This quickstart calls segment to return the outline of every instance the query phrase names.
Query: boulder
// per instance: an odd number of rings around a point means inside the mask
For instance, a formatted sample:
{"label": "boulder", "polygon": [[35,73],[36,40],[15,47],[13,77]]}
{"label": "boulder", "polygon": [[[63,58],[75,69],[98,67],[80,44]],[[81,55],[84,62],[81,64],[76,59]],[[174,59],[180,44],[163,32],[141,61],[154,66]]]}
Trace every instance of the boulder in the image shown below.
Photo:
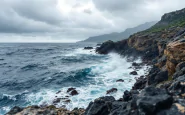
{"label": "boulder", "polygon": [[66,99],[68,100],[65,100],[62,102],[69,103],[72,101],[70,99]]}
{"label": "boulder", "polygon": [[109,115],[111,111],[112,106],[111,103],[115,101],[115,98],[111,96],[107,96],[105,97],[101,97],[97,99],[93,102],[90,102],[90,103],[87,108],[85,112],[85,115]]}
{"label": "boulder", "polygon": [[73,96],[76,95],[80,94],[75,90],[72,90],[69,94]]}
{"label": "boulder", "polygon": [[148,79],[148,83],[149,85],[153,84],[157,84],[162,82],[168,80],[168,71],[164,69],[165,70],[160,70],[159,68],[155,67],[154,66],[150,72],[149,71]]}
{"label": "boulder", "polygon": [[127,89],[124,93],[123,98],[124,101],[128,101],[132,99],[132,95]]}
{"label": "boulder", "polygon": [[137,101],[137,105],[139,109],[139,111],[143,112],[147,115],[154,115],[158,112],[162,110],[170,108],[173,102],[173,100],[172,96],[168,94],[168,93],[165,89],[161,89],[153,87],[148,87],[144,89],[141,93]]}
{"label": "boulder", "polygon": [[136,79],[136,81],[133,87],[132,88],[133,90],[137,90],[140,89],[140,90],[144,88],[145,88],[147,82],[147,78],[146,78],[143,76],[139,77],[141,78]]}
{"label": "boulder", "polygon": [[77,95],[79,94],[76,89],[77,88],[68,88],[67,93],[68,93],[72,96]]}
{"label": "boulder", "polygon": [[89,50],[93,49],[93,47],[84,47],[84,50]]}
{"label": "boulder", "polygon": [[115,46],[115,43],[113,41],[109,40],[110,41],[105,42],[99,47],[97,47],[96,52],[98,52],[100,54],[106,54],[114,50]]}
{"label": "boulder", "polygon": [[131,72],[130,71],[130,75],[137,75],[139,74],[135,71]]}
{"label": "boulder", "polygon": [[122,79],[120,79],[115,82],[124,82],[124,80]]}
{"label": "boulder", "polygon": [[160,71],[160,70],[157,66],[153,66],[149,72],[148,76],[147,74],[148,78],[147,76],[148,85],[151,85],[157,83],[155,81],[155,77]]}
{"label": "boulder", "polygon": [[141,65],[135,62],[134,63],[133,61],[132,66],[139,66]]}
{"label": "boulder", "polygon": [[108,94],[109,94],[117,92],[117,88],[113,88],[109,90],[105,93]]}
{"label": "boulder", "polygon": [[75,88],[68,88],[67,93],[68,93],[72,91],[77,89]]}
{"label": "boulder", "polygon": [[53,100],[53,104],[55,104],[60,103],[61,99],[62,98],[57,98]]}
{"label": "boulder", "polygon": [[158,73],[157,74],[155,77],[155,78],[154,82],[157,83],[158,83],[168,80],[168,71],[161,71]]}

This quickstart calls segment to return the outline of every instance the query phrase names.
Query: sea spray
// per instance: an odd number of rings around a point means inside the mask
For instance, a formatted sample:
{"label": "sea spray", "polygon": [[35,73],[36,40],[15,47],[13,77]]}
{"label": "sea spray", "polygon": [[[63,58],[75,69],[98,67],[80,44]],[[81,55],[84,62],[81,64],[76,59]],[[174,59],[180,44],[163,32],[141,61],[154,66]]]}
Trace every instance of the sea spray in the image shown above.
{"label": "sea spray", "polygon": [[[69,103],[65,103],[62,101],[56,104],[57,107],[64,107],[71,109],[78,107],[86,108],[90,102],[97,98],[102,96],[106,96],[106,91],[112,88],[117,88],[118,90],[116,93],[110,94],[117,99],[121,98],[125,90],[130,90],[135,81],[134,78],[144,74],[145,66],[139,70],[137,76],[129,75],[129,73],[134,70],[132,68],[128,69],[132,64],[132,62],[127,62],[127,60],[121,56],[115,53],[104,55],[97,54],[94,49],[92,50],[85,50],[82,48],[88,44],[47,44],[5,44],[3,48],[0,49],[1,59],[0,64],[6,63],[0,67],[0,77],[0,114],[4,114],[10,109],[14,106],[19,106],[24,107],[32,105],[48,105],[53,104],[53,101],[57,98],[62,98],[70,95],[66,92],[69,87],[74,87],[79,93],[78,95],[68,97],[72,101]],[[125,82],[115,82],[119,79],[123,79]],[[15,52],[8,56],[5,54],[8,53]],[[61,93],[56,94],[60,89]]]}

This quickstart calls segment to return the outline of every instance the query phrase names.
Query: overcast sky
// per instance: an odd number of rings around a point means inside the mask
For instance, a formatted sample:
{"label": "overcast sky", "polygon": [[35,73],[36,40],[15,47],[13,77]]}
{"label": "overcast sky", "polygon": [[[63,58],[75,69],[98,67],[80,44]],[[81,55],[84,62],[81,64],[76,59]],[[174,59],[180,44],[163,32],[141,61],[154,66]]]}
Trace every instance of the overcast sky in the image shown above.
{"label": "overcast sky", "polygon": [[185,7],[185,0],[0,0],[0,42],[73,42],[85,39],[89,37],[106,33],[115,32],[119,32],[123,31],[127,28],[133,27],[143,23],[153,21],[160,20],[160,17],[165,13],[181,9]]}

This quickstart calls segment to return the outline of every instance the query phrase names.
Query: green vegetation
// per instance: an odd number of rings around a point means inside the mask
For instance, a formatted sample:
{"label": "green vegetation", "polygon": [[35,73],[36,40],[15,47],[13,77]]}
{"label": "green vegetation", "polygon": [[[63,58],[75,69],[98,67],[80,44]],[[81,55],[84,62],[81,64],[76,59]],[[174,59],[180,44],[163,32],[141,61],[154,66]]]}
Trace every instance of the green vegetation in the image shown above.
{"label": "green vegetation", "polygon": [[178,12],[172,12],[174,13],[167,14],[162,17],[161,21],[157,23],[157,24],[150,28],[142,32],[149,33],[153,33],[161,31],[165,31],[163,30],[175,27],[185,27],[185,12],[180,12],[176,13]]}

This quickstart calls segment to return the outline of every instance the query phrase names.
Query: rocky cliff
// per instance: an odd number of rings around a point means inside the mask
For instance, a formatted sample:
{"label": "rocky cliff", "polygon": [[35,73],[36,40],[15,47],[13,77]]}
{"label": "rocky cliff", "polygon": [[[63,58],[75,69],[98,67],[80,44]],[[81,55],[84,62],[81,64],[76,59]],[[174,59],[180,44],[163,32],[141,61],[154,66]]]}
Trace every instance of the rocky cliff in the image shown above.
{"label": "rocky cliff", "polygon": [[[61,115],[66,115],[71,114],[78,115],[82,114],[89,115],[185,115],[185,27],[185,9],[183,9],[178,11],[172,12],[164,15],[158,23],[151,28],[147,30],[131,35],[128,39],[124,40],[118,42],[108,41],[102,44],[96,51],[101,54],[107,54],[111,52],[116,52],[128,58],[135,57],[131,59],[134,59],[140,56],[143,60],[143,63],[151,64],[152,67],[148,75],[138,78],[131,91],[125,91],[122,98],[116,101],[113,96],[101,97],[90,103],[85,112],[81,109],[77,109],[70,112],[66,110],[53,107],[48,109],[46,108],[37,107],[36,109],[31,109],[31,113],[32,112],[39,114],[43,114],[43,112],[47,111],[48,115],[52,114]],[[22,109],[20,108],[14,108],[7,114],[9,115],[16,113],[22,115],[22,113],[27,112],[29,115],[30,107]],[[53,111],[55,113],[50,113]]]}
{"label": "rocky cliff", "polygon": [[[185,9],[165,14],[158,23],[149,29],[132,35],[126,40],[124,40],[117,42],[108,41],[104,43],[98,48],[97,47],[97,52],[101,54],[106,54],[110,52],[116,52],[120,54],[129,58],[132,56],[137,58],[139,56],[143,59],[144,63],[148,63],[153,66],[147,76],[141,76],[136,82],[131,91],[125,91],[123,97],[122,101],[110,101],[104,102],[106,107],[107,111],[103,113],[96,115],[104,115],[108,114],[113,115],[171,115],[185,115]],[[94,107],[95,109],[94,104],[98,103],[96,99],[92,105],[91,103],[85,112],[92,111]],[[138,90],[142,90],[141,93],[137,92]],[[90,112],[86,115],[89,115]]]}

